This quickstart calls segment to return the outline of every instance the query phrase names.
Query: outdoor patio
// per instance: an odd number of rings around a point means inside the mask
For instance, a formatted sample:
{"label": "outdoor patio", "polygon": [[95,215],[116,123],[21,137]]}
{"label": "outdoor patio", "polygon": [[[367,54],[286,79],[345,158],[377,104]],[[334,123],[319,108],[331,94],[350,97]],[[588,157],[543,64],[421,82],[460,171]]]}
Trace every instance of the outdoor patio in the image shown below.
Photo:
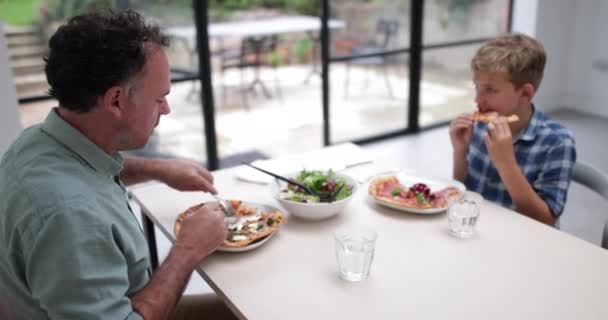
{"label": "outdoor patio", "polygon": [[[224,76],[227,100],[223,101],[219,73],[213,74],[218,145],[220,156],[225,157],[254,151],[269,157],[315,149],[322,146],[322,105],[320,77],[314,75],[307,84],[303,82],[311,70],[312,65],[292,65],[276,68],[261,68],[260,77],[270,91],[271,97],[267,98],[258,89],[247,93],[249,107],[243,105],[241,80],[238,70],[228,70]],[[348,97],[345,97],[345,65],[341,63],[331,64],[330,75],[330,114],[331,138],[334,142],[368,136],[402,128],[407,125],[408,82],[404,69],[389,68],[389,79],[395,96],[390,97],[382,73],[351,66]],[[163,118],[146,148],[138,151],[147,154],[184,157],[206,161],[202,112],[198,87],[193,90],[194,82],[181,82],[173,85],[168,100],[171,106],[171,113]],[[423,81],[421,85],[421,126],[450,120],[458,114],[474,108],[470,81],[455,81],[451,83]],[[22,121],[25,127],[41,121],[55,101],[26,105],[21,107]],[[249,74],[244,83],[248,84],[253,75]],[[280,86],[280,95],[276,89]]]}

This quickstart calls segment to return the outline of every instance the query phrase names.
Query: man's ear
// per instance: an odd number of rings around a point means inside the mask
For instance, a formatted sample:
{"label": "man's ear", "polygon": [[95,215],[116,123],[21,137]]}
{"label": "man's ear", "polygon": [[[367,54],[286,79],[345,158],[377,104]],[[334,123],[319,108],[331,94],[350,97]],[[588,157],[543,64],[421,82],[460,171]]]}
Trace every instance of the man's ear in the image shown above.
{"label": "man's ear", "polygon": [[105,110],[109,112],[113,115],[118,118],[122,116],[128,106],[129,100],[128,92],[126,88],[122,86],[113,86],[107,90],[103,96],[103,106]]}
{"label": "man's ear", "polygon": [[521,97],[527,100],[527,102],[531,101],[536,92],[536,90],[533,84],[529,83],[525,83],[520,89],[521,93]]}

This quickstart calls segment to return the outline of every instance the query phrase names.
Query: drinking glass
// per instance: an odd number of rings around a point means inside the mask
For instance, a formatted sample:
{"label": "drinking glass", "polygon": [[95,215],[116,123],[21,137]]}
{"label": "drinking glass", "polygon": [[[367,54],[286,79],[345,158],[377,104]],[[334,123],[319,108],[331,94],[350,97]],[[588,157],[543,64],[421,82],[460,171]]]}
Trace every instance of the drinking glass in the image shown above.
{"label": "drinking glass", "polygon": [[465,198],[453,204],[448,210],[448,221],[450,233],[459,238],[470,238],[475,232],[475,226],[480,213],[478,202]]}
{"label": "drinking glass", "polygon": [[354,282],[360,281],[366,279],[369,275],[372,262],[374,257],[375,243],[378,236],[377,232],[373,230],[365,228],[348,228],[336,231],[334,235],[335,241],[335,247],[340,277],[343,279]]}

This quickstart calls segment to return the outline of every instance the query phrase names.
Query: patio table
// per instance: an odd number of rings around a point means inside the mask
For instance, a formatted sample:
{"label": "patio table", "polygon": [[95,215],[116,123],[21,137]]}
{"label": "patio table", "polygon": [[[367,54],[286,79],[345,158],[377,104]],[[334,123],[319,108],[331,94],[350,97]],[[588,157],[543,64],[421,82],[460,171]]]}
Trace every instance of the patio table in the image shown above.
{"label": "patio table", "polygon": [[[449,235],[446,214],[418,215],[393,210],[376,204],[367,194],[367,184],[363,183],[355,197],[341,214],[325,221],[305,221],[289,216],[276,235],[257,249],[239,253],[216,252],[204,260],[196,270],[240,319],[248,319],[529,319],[608,319],[608,276],[608,251],[490,202],[482,202],[476,235],[469,239],[458,239]],[[350,283],[339,278],[334,250],[333,232],[342,226],[367,226],[377,230],[379,235],[369,278],[359,283]],[[175,217],[185,209],[204,200],[202,192],[179,192],[159,183],[147,183],[131,190],[146,215],[171,241],[175,240],[172,232]],[[281,207],[266,186],[235,179],[241,167],[214,172],[215,184],[222,196]],[[368,165],[371,173],[400,164],[397,159],[375,159],[375,163],[346,170],[363,172]],[[309,157],[318,159],[328,153],[329,149],[320,149]]]}
{"label": "patio table", "polygon": [[[259,36],[267,36],[287,33],[302,32],[317,32],[321,29],[320,18],[311,16],[280,16],[282,17],[264,18],[254,20],[212,23],[208,24],[208,33],[210,38],[218,38],[230,36],[238,37]],[[185,42],[191,52],[196,52],[196,31],[194,25],[186,26],[171,27],[166,29],[167,34]],[[341,20],[329,19],[328,26],[330,29],[343,28],[346,24]]]}
{"label": "patio table", "polygon": [[[208,31],[209,37],[221,40],[225,37],[264,37],[288,33],[305,32],[314,45],[313,52],[313,68],[304,81],[308,81],[313,74],[318,74],[317,60],[318,38],[316,35],[321,28],[320,18],[311,16],[282,16],[280,17],[262,18],[254,20],[211,23],[208,26]],[[196,37],[196,31],[194,25],[184,26],[170,27],[165,30],[168,35],[184,43],[190,55],[191,63],[194,63],[197,52]],[[345,24],[342,20],[330,19],[328,22],[328,28],[333,29],[345,28]],[[261,83],[259,78],[255,78],[253,83]]]}

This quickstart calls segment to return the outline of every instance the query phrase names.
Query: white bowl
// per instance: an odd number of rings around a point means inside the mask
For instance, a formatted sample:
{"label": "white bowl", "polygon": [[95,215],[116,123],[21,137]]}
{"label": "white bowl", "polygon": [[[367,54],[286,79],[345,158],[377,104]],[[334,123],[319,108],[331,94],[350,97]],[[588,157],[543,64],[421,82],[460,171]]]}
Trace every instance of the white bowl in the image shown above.
{"label": "white bowl", "polygon": [[[305,220],[322,220],[336,215],[342,211],[353,198],[358,188],[358,182],[353,178],[345,174],[336,172],[335,174],[344,180],[347,184],[347,185],[352,187],[352,192],[349,197],[329,203],[308,203],[298,202],[282,199],[279,195],[281,191],[285,188],[286,183],[275,179],[270,184],[271,191],[273,195],[286,210],[291,214]],[[285,176],[295,180],[299,173],[299,172],[295,173],[284,175]],[[327,170],[321,170],[325,172]]]}

